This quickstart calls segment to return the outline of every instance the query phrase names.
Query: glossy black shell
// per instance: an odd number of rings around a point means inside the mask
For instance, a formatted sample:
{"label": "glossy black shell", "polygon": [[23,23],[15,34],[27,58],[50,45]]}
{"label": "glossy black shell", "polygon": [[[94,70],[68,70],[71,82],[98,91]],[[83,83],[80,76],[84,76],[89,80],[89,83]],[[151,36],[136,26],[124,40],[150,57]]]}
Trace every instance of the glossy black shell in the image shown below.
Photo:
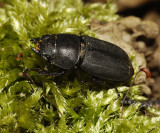
{"label": "glossy black shell", "polygon": [[111,81],[118,81],[122,82],[127,80],[131,78],[133,76],[134,72],[132,65],[126,52],[119,47],[111,43],[87,36],[79,36],[72,34],[55,34],[51,35],[45,35],[40,38],[36,38],[32,39],[32,42],[36,40],[39,44],[39,51],[35,52],[38,53],[43,57],[51,62],[51,64],[54,64],[59,67],[63,69],[74,69],[75,67],[80,68],[87,73],[93,76]]}
{"label": "glossy black shell", "polygon": [[83,36],[82,38],[84,42],[85,46],[85,53],[84,58],[80,67],[89,74],[100,78],[105,79],[112,81],[125,81],[131,78],[134,72],[132,65],[126,52],[119,47],[111,43],[104,41],[91,37],[87,36]]}
{"label": "glossy black shell", "polygon": [[70,69],[74,68],[77,63],[79,59],[80,49],[80,43],[81,45],[80,39],[77,35],[69,34],[58,34],[56,37],[56,42],[55,40],[56,46],[56,53],[55,58],[54,58],[50,61],[61,68],[66,69]]}

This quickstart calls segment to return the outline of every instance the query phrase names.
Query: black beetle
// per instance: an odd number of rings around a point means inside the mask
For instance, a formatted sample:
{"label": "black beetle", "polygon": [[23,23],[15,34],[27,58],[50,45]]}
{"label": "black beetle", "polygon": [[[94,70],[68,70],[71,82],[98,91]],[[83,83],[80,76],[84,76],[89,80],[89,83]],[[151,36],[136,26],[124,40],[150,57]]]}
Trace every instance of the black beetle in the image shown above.
{"label": "black beetle", "polygon": [[[54,34],[52,35],[44,35],[40,38],[35,38],[31,39],[31,42],[37,45],[37,48],[30,47],[34,50],[33,51],[40,55],[51,63],[65,70],[67,69],[80,68],[87,73],[95,77],[103,79],[110,81],[115,81],[122,82],[126,81],[132,77],[134,73],[134,70],[128,56],[124,50],[123,50],[119,47],[109,42],[104,41],[91,37],[83,35],[84,36],[80,36],[72,34]],[[57,74],[55,73],[55,75],[59,75]]]}

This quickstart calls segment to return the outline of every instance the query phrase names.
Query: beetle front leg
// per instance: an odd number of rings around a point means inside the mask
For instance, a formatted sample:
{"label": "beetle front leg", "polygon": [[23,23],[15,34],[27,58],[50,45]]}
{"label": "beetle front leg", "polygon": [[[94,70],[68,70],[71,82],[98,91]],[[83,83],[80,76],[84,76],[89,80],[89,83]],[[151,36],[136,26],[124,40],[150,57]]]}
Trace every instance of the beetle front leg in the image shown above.
{"label": "beetle front leg", "polygon": [[63,74],[64,74],[65,70],[62,70],[62,69],[58,72],[54,72],[46,71],[39,69],[27,69],[22,73],[27,73],[29,71],[33,71],[37,72],[38,75],[42,75],[55,76],[53,77],[59,76]]}
{"label": "beetle front leg", "polygon": [[54,76],[54,77],[58,76],[62,76],[60,75],[64,74],[65,70],[61,70],[60,72],[56,72],[44,71],[40,71],[36,74],[41,75]]}

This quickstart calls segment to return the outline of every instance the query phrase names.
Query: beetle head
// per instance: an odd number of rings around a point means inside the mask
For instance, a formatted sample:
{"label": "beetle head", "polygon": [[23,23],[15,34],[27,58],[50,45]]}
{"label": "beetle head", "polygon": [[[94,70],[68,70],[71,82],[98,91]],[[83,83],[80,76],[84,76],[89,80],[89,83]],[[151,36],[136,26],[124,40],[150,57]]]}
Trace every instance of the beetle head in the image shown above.
{"label": "beetle head", "polygon": [[43,35],[41,38],[34,38],[30,40],[30,41],[36,45],[36,48],[31,47],[34,52],[41,55],[45,60],[49,60],[55,57],[56,49],[56,45],[54,41],[50,39],[50,38],[49,34],[47,37],[45,34],[45,38]]}

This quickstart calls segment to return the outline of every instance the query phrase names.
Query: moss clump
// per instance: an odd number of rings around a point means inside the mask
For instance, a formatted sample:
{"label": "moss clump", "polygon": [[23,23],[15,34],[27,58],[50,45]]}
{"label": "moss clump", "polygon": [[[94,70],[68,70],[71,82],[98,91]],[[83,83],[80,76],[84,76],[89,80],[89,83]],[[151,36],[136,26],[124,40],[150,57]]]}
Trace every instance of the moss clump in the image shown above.
{"label": "moss clump", "polygon": [[[160,119],[159,115],[155,117],[150,118],[140,113],[139,108],[140,104],[132,105],[124,109],[124,119],[120,119],[121,108],[120,101],[114,88],[111,88],[107,90],[103,87],[97,91],[87,89],[89,88],[78,82],[75,77],[73,81],[67,81],[67,75],[55,83],[58,78],[39,76],[34,72],[28,72],[38,86],[30,85],[26,77],[22,77],[18,74],[28,68],[44,68],[46,62],[34,53],[30,48],[30,39],[41,36],[45,34],[63,33],[84,34],[94,36],[94,34],[88,27],[92,19],[95,18],[101,21],[112,21],[117,19],[119,17],[115,14],[116,8],[112,1],[104,5],[98,4],[83,5],[81,0],[32,0],[1,0],[2,6],[4,8],[0,8],[0,76],[0,132],[38,132],[36,133],[45,132],[94,132],[153,132],[160,131]],[[23,61],[17,61],[16,58],[18,53],[23,53]],[[140,88],[136,87],[136,91],[130,91],[138,97],[140,96],[139,92]],[[123,86],[118,88],[120,92],[126,91],[127,87]],[[152,109],[151,111],[156,114],[160,113]],[[49,99],[45,98],[49,95]]]}

